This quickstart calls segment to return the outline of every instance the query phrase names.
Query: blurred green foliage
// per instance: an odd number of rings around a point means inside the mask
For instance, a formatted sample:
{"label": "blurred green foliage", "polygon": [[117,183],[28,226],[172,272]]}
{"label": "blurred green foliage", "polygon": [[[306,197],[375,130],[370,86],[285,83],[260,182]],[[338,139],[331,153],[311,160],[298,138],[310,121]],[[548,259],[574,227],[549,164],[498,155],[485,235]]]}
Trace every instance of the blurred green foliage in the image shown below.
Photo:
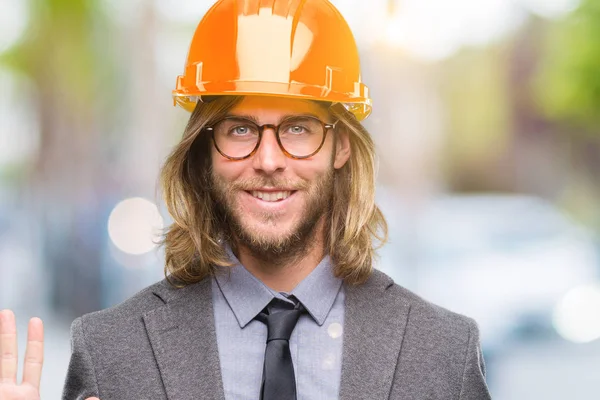
{"label": "blurred green foliage", "polygon": [[580,6],[565,18],[550,25],[547,30],[539,74],[535,83],[535,89],[539,104],[546,117],[552,120],[561,121],[580,128],[588,132],[594,132],[595,136],[600,136],[600,0],[581,0]]}
{"label": "blurred green foliage", "polygon": [[105,74],[109,65],[107,58],[103,57],[102,46],[109,44],[109,40],[104,43],[98,37],[99,32],[105,31],[105,24],[109,21],[103,14],[102,8],[97,0],[31,0],[28,28],[24,40],[0,56],[0,63],[29,77],[34,83],[42,101],[58,97],[63,106],[72,108],[72,112],[89,112],[89,104],[93,101],[99,86],[97,77],[101,71]]}

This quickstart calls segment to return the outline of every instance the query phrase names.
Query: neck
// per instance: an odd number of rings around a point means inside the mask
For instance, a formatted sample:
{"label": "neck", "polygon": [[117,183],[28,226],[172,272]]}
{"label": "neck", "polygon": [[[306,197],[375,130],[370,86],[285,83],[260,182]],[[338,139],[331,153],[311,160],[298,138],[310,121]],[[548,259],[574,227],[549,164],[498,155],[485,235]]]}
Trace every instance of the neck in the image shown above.
{"label": "neck", "polygon": [[281,292],[290,292],[305,278],[312,272],[321,261],[325,255],[324,236],[324,222],[322,219],[316,226],[314,238],[308,242],[302,252],[290,252],[290,254],[264,255],[260,255],[253,252],[247,247],[243,245],[238,245],[235,251],[237,258],[246,269],[267,286],[272,289]]}

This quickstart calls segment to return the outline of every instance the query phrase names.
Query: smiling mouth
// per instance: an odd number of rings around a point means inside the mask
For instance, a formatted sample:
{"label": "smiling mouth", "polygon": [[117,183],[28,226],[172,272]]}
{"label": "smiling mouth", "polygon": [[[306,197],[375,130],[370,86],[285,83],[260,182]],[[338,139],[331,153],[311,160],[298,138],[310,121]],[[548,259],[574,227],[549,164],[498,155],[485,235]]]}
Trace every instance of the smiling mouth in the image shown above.
{"label": "smiling mouth", "polygon": [[294,191],[268,191],[270,192],[262,191],[246,191],[251,195],[256,198],[266,202],[275,202],[282,201],[286,199],[296,192]]}

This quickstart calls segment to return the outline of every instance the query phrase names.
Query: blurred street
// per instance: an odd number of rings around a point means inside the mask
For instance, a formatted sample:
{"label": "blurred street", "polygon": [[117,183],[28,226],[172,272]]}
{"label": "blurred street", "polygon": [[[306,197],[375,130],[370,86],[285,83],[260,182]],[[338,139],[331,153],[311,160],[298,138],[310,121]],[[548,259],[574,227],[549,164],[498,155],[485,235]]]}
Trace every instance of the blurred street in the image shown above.
{"label": "blurred street", "polygon": [[546,341],[539,341],[521,343],[504,353],[490,365],[490,386],[492,394],[494,400],[564,400],[568,399],[579,400],[594,400],[598,398],[598,387],[600,387],[600,372],[598,368],[598,361],[600,357],[600,342],[578,345],[560,340]]}

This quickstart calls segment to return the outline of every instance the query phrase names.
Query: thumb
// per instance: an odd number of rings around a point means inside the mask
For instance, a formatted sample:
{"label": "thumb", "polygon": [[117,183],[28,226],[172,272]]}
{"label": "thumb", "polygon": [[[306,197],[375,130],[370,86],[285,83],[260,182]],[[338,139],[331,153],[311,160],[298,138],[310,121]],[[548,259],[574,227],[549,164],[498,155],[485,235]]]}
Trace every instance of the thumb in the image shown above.
{"label": "thumb", "polygon": [[100,400],[96,397],[89,397],[91,398],[87,398],[86,400]]}

